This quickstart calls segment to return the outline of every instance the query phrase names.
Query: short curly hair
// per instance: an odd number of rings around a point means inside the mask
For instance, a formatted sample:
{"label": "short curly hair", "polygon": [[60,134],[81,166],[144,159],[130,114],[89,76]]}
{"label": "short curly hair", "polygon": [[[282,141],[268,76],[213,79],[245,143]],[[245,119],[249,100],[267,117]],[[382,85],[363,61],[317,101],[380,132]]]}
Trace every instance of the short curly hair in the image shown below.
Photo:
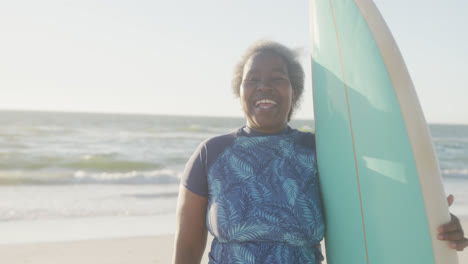
{"label": "short curly hair", "polygon": [[244,72],[244,67],[249,58],[255,54],[265,52],[279,55],[284,61],[288,70],[291,86],[296,94],[296,99],[291,110],[288,115],[288,122],[289,122],[294,111],[299,105],[300,100],[302,96],[304,88],[304,76],[305,76],[303,68],[299,60],[299,52],[291,49],[277,42],[269,40],[260,40],[253,43],[246,51],[234,68],[233,72],[233,76],[231,84],[232,90],[236,97],[240,97],[240,87],[242,83],[242,79]]}

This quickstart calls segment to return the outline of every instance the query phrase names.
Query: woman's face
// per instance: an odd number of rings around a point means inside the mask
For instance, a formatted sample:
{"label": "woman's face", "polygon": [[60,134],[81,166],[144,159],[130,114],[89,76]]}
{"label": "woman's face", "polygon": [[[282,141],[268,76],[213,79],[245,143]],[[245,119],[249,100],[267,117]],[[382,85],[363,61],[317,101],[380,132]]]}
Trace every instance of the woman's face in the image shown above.
{"label": "woman's face", "polygon": [[284,129],[287,125],[288,119],[288,115],[291,110],[296,98],[295,91],[292,89],[286,64],[280,56],[273,53],[265,52],[260,53],[256,53],[250,57],[244,67],[244,73],[240,90],[240,101],[247,120],[248,126],[257,131],[267,133],[273,133]]}

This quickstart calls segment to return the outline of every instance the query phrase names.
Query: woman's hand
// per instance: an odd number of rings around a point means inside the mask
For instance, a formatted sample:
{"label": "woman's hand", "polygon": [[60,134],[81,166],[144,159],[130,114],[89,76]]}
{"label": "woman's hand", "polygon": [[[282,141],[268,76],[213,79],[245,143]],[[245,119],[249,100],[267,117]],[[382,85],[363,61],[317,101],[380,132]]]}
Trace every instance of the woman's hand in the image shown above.
{"label": "woman's hand", "polygon": [[[451,214],[451,221],[445,224],[441,225],[438,229],[439,234],[438,235],[438,239],[448,241],[450,247],[459,251],[463,251],[468,245],[468,239],[464,237],[464,233],[463,229],[459,220],[455,215]],[[450,206],[454,203],[454,199],[453,195],[449,195],[447,198],[448,204]]]}

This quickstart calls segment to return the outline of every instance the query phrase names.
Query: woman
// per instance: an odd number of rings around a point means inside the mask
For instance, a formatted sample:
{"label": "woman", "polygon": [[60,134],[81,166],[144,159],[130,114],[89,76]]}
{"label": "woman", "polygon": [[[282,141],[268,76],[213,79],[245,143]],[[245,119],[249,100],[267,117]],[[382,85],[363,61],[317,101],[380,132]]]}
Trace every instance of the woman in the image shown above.
{"label": "woman", "polygon": [[[315,143],[313,134],[300,132],[289,127],[288,122],[303,93],[304,73],[295,53],[283,45],[274,42],[262,41],[250,47],[235,69],[232,87],[234,92],[239,98],[247,121],[247,125],[231,133],[206,140],[197,149],[187,164],[180,186],[177,220],[178,221],[174,257],[174,263],[200,263],[206,243],[207,229],[214,237],[210,253],[210,263],[319,263],[323,260],[319,244],[323,237],[324,227],[315,162]],[[457,219],[453,220],[439,230],[440,239],[449,240],[461,251],[467,244],[467,239],[463,237],[463,231]]]}

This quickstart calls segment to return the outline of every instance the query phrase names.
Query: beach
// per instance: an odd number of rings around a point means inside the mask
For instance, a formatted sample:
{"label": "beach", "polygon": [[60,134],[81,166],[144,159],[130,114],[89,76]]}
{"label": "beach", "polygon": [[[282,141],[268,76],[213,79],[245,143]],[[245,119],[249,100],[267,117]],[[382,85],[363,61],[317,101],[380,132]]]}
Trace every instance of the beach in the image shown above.
{"label": "beach", "polygon": [[[238,118],[190,117],[80,113],[0,111],[0,264],[30,263],[41,264],[66,263],[171,263],[175,229],[175,214],[179,183],[185,164],[193,152],[204,139],[232,131],[244,124],[244,119]],[[446,194],[454,194],[456,203],[449,209],[462,219],[465,230],[468,229],[468,126],[446,125],[429,125],[439,161]],[[293,120],[290,126],[305,131],[314,131],[313,120]],[[460,263],[468,263],[467,253],[462,253]],[[207,263],[208,244],[203,263]]]}
{"label": "beach", "polygon": [[[80,241],[55,242],[32,243],[9,245],[0,245],[0,255],[4,264],[53,264],[57,263],[80,264],[84,263],[89,264],[132,264],[136,263],[143,264],[161,264],[171,263],[172,257],[174,239],[174,235],[158,235],[158,236],[122,238],[114,239],[100,239]],[[468,250],[458,253],[460,264],[468,263]],[[210,237],[203,259],[201,263],[208,263],[208,252],[211,239]],[[468,228],[468,216],[464,216],[461,220],[465,230]]]}

